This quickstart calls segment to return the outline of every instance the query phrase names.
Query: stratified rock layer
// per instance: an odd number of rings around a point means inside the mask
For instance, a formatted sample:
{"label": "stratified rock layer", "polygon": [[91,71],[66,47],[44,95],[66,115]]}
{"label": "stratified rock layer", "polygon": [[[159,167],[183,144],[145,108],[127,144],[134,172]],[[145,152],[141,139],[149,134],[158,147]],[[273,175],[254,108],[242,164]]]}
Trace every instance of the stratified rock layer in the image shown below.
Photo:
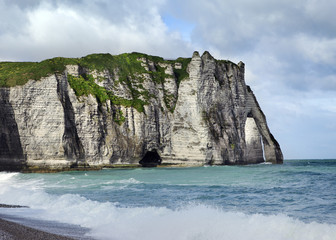
{"label": "stratified rock layer", "polygon": [[[141,79],[141,84],[126,84],[120,81],[117,67],[114,72],[108,70],[100,71],[84,68],[79,65],[67,65],[64,72],[51,74],[37,81],[31,79],[26,85],[0,89],[0,169],[4,170],[34,167],[55,169],[88,164],[92,166],[108,166],[112,164],[130,164],[137,163],[146,156],[146,152],[155,152],[164,164],[183,164],[187,165],[212,164],[246,164],[263,162],[282,163],[283,157],[279,145],[268,129],[265,117],[251,89],[245,84],[244,75],[245,67],[243,63],[235,64],[231,62],[215,60],[207,51],[201,56],[195,51],[186,70],[190,74],[179,82],[174,70],[181,69],[181,64],[167,61],[154,62],[144,57],[138,59],[145,72],[135,74],[136,78]],[[91,94],[78,96],[69,84],[69,77],[79,77],[84,74],[94,76],[96,84],[106,89],[122,99],[132,99],[132,90],[140,91],[145,89],[148,96],[144,101],[143,110],[126,104],[116,104],[109,100],[103,102]],[[145,71],[154,72],[159,68],[164,69],[164,82],[154,81],[152,76]]]}

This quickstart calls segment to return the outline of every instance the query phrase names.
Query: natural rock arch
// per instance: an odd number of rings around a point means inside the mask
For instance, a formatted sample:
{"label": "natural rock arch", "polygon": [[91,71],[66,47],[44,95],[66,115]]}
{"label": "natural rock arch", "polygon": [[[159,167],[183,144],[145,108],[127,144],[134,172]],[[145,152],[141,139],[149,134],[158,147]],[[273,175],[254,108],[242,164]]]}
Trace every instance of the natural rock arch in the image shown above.
{"label": "natural rock arch", "polygon": [[265,161],[264,157],[263,156],[264,154],[262,144],[262,137],[260,133],[254,118],[253,118],[252,114],[248,114],[245,124],[245,133],[246,153],[246,157],[250,163],[260,163]]}

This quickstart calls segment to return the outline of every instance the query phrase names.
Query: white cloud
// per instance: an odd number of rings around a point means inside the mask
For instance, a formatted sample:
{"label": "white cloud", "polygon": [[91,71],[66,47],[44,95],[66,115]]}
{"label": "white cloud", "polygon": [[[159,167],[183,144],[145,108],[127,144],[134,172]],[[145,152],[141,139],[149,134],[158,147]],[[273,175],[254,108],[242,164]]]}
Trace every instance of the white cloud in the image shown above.
{"label": "white cloud", "polygon": [[[336,2],[331,0],[307,0],[309,1],[305,1],[304,9],[309,18],[313,20],[314,22],[318,22],[321,29],[316,29],[317,32],[321,30],[324,30],[330,28],[330,30],[335,29],[336,27],[336,22],[332,20],[336,17],[335,16]],[[333,31],[329,33],[335,35],[336,33]]]}
{"label": "white cloud", "polygon": [[310,61],[315,63],[330,64],[336,65],[336,38],[330,38],[310,36],[302,34],[300,34],[294,38],[295,47],[303,56],[305,58]]}
{"label": "white cloud", "polygon": [[4,54],[3,58],[13,58],[13,54],[20,61],[20,55],[24,58],[30,58],[30,60],[39,60],[56,56],[78,57],[95,52],[109,52],[115,54],[134,51],[138,51],[156,55],[162,55],[166,57],[177,57],[179,54],[191,56],[192,50],[186,42],[177,34],[173,32],[169,32],[158,11],[157,6],[151,1],[145,1],[138,5],[139,11],[134,10],[134,3],[130,1],[119,2],[119,5],[110,6],[118,9],[120,18],[113,17],[108,17],[104,14],[100,15],[98,10],[92,14],[87,14],[91,9],[78,9],[63,3],[55,5],[48,2],[43,2],[36,8],[27,11],[27,23],[23,25],[19,35],[15,37],[9,33],[0,37],[1,49]]}

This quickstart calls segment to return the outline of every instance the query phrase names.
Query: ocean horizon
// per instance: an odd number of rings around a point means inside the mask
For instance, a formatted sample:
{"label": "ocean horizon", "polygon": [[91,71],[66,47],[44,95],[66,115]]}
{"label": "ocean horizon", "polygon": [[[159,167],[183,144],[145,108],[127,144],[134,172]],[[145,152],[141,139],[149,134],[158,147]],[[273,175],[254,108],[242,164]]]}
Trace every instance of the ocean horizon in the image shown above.
{"label": "ocean horizon", "polygon": [[[55,223],[66,226],[82,234],[78,239],[162,239],[179,239],[183,240],[200,239],[204,240],[211,239],[274,239],[336,239],[336,159],[290,159],[281,164],[262,164],[239,166],[211,166],[180,168],[145,168],[123,169],[104,169],[100,171],[50,173],[46,174],[34,173],[29,174],[0,172],[0,204],[27,206],[27,208],[0,208],[0,216],[16,220],[24,224],[34,221],[38,223],[51,222],[45,229],[52,232],[51,226]],[[63,233],[76,239],[76,234]]]}

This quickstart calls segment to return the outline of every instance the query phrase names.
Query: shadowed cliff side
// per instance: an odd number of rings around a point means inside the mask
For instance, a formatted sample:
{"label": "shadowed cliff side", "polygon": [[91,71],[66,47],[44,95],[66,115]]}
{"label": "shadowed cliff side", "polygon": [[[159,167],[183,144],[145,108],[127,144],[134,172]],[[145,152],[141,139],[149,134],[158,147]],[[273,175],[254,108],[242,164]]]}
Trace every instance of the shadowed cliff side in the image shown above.
{"label": "shadowed cliff side", "polygon": [[75,121],[75,115],[73,107],[69,97],[68,88],[68,83],[64,77],[58,77],[56,74],[57,82],[57,91],[59,99],[63,107],[64,115],[64,133],[62,139],[63,143],[64,153],[67,159],[71,160],[80,161],[84,161],[85,157],[85,153],[81,142],[78,136]]}
{"label": "shadowed cliff side", "polygon": [[25,158],[23,152],[17,125],[16,123],[15,116],[12,106],[9,102],[9,89],[3,88],[5,89],[0,89],[0,171],[20,170],[25,163]]}

